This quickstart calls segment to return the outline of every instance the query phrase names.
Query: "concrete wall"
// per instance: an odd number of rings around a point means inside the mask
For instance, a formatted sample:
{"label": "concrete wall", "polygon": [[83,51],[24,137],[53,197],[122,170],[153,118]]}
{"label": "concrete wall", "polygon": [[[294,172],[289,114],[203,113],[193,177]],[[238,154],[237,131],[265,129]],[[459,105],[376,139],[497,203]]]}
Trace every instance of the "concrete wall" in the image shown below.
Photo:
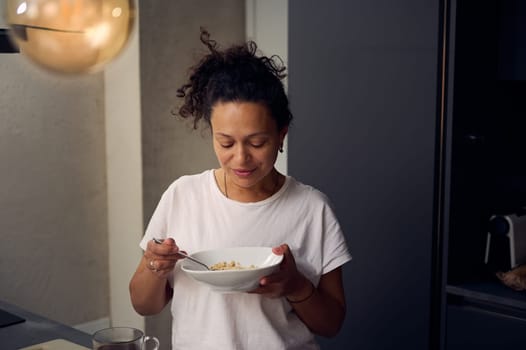
{"label": "concrete wall", "polygon": [[[0,218],[3,223],[0,248],[0,298],[70,325],[87,323],[95,328],[111,315],[113,325],[131,325],[142,328],[140,320],[131,319],[126,292],[129,269],[114,265],[123,262],[122,243],[126,246],[124,255],[133,255],[133,270],[140,254],[137,245],[141,235],[136,226],[146,225],[162,192],[178,176],[217,166],[208,131],[192,131],[187,123],[171,115],[171,110],[176,107],[175,91],[184,80],[188,68],[203,50],[199,40],[199,26],[205,26],[219,43],[226,45],[245,40],[245,0],[206,1],[140,2],[140,52],[137,38],[133,38],[129,48],[101,74],[71,78],[57,77],[41,71],[31,65],[20,55],[0,55]],[[273,16],[265,2],[251,1],[264,16],[251,12],[251,36],[260,43],[263,50],[279,54],[286,60],[286,31],[273,43],[261,22]],[[169,312],[146,319],[146,330],[169,345]],[[135,67],[140,55],[140,98],[134,96],[139,77]],[[281,154],[282,171],[286,171],[286,156]],[[135,216],[142,216],[133,220],[122,220],[123,215]],[[287,14],[279,11],[281,22]]]}
{"label": "concrete wall", "polygon": [[[288,69],[288,0],[246,0],[246,35],[247,39],[254,40],[257,44],[259,49],[267,56],[278,55],[282,60]],[[284,174],[288,172],[287,165],[288,159],[288,137],[286,137],[283,144],[284,153],[278,153],[278,157],[275,165],[278,171]],[[287,85],[287,77],[284,80],[285,88]]]}
{"label": "concrete wall", "polygon": [[[135,242],[143,232],[140,145],[140,111],[137,27],[123,53],[107,66],[104,72],[94,75],[63,77],[42,71],[29,63],[23,55],[0,55],[0,218],[4,225],[1,235],[0,254],[0,299],[19,305],[29,310],[89,332],[108,326],[111,318],[114,324],[144,327],[144,321],[131,310],[127,284],[141,253]],[[0,19],[0,28],[6,24]]]}
{"label": "concrete wall", "polygon": [[[187,122],[171,115],[171,111],[177,107],[176,89],[180,87],[187,77],[188,68],[197,62],[196,59],[207,50],[199,41],[200,26],[207,28],[215,40],[223,46],[244,41],[245,37],[245,0],[198,0],[184,1],[140,2],[140,32],[142,140],[144,224],[147,224],[162,193],[171,182],[181,175],[200,172],[206,169],[218,167],[218,163],[213,152],[209,129],[193,131]],[[163,348],[169,349],[170,339],[170,315],[168,307],[162,314],[146,319],[146,333],[158,336],[163,344]]]}
{"label": "concrete wall", "polygon": [[109,275],[110,279],[110,310],[111,326],[130,326],[144,330],[144,319],[133,310],[129,296],[128,285],[143,252],[137,245],[137,241],[143,234],[141,131],[139,55],[139,20],[137,20],[127,47],[116,59],[106,66],[104,71],[106,155],[106,167],[108,210]]}
{"label": "concrete wall", "polygon": [[218,166],[212,147],[209,130],[193,131],[187,122],[175,117],[170,112],[177,108],[176,90],[186,81],[188,69],[206,49],[199,41],[200,26],[207,28],[215,40],[224,45],[242,42],[244,38],[244,1],[236,0],[202,1],[174,1],[159,3],[141,3],[141,34],[140,39],[143,163],[144,203],[144,218],[147,223],[162,193],[175,178],[185,174],[199,172],[205,169]]}
{"label": "concrete wall", "polygon": [[105,155],[103,76],[98,74],[73,79],[51,75],[32,66],[19,54],[0,54],[0,223],[0,299],[20,306],[58,321],[72,325],[106,317],[108,313],[108,264]]}

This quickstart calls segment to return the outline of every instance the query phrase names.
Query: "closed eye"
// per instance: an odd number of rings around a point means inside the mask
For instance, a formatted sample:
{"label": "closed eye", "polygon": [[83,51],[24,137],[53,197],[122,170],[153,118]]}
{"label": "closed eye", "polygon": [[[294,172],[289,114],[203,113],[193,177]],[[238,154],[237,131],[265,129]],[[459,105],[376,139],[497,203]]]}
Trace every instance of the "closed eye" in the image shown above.
{"label": "closed eye", "polygon": [[265,145],[267,145],[266,144],[268,140],[266,137],[254,137],[249,140],[250,147],[251,146],[255,148],[259,148]]}

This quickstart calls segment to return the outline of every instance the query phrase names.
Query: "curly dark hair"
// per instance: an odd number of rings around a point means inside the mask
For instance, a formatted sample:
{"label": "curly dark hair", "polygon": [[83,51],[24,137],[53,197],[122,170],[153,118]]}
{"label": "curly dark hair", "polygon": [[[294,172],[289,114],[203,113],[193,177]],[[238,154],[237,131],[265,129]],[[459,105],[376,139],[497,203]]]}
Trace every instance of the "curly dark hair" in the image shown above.
{"label": "curly dark hair", "polygon": [[283,61],[276,55],[269,57],[257,55],[258,50],[255,42],[249,41],[242,45],[236,45],[224,50],[220,50],[216,41],[210,39],[210,35],[205,29],[201,28],[200,40],[211,51],[202,58],[198,64],[191,68],[189,80],[177,90],[177,97],[184,98],[184,103],[179,109],[178,114],[184,118],[193,119],[193,125],[196,130],[200,120],[205,120],[210,127],[211,110],[216,103],[239,101],[261,103],[266,105],[277,124],[279,130],[288,126],[292,120],[292,114],[289,109],[289,103],[281,80],[286,76]]}

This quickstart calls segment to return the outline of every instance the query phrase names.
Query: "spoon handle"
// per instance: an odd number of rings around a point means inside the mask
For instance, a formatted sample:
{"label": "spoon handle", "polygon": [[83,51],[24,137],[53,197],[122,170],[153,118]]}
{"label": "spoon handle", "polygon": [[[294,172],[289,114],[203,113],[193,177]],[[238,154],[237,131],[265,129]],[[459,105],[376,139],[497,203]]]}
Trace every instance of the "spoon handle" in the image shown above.
{"label": "spoon handle", "polygon": [[207,265],[202,262],[199,261],[181,252],[178,252],[179,255],[196,263],[204,267],[208,270],[210,270],[210,269]]}
{"label": "spoon handle", "polygon": [[[210,268],[205,264],[179,251],[177,254],[194,262],[204,267],[208,270],[210,270]],[[153,238],[153,241],[157,244],[162,244],[164,240],[163,239]]]}

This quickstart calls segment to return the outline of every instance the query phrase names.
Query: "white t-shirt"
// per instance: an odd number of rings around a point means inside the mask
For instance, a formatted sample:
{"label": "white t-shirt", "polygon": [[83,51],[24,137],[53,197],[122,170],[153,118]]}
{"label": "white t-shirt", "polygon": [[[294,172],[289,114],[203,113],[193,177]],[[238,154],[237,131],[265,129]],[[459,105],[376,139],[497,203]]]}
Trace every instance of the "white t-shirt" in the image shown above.
{"label": "white t-shirt", "polygon": [[[299,270],[317,286],[320,276],[352,260],[340,227],[326,196],[317,190],[288,177],[280,190],[272,196],[262,201],[251,203],[243,203],[226,198],[216,184],[213,170],[208,170],[200,174],[181,177],[171,184],[162,197],[151,219],[140,245],[144,251],[148,241],[154,237],[163,238],[172,237],[180,249],[189,253],[222,247],[247,246],[277,246],[284,243],[289,245]],[[172,337],[173,349],[189,350],[224,349],[276,350],[281,349],[319,349],[311,332],[297,316],[285,298],[274,299],[247,293],[217,293],[188,277],[181,269],[179,261],[169,279],[174,291],[171,307],[172,317]]]}

